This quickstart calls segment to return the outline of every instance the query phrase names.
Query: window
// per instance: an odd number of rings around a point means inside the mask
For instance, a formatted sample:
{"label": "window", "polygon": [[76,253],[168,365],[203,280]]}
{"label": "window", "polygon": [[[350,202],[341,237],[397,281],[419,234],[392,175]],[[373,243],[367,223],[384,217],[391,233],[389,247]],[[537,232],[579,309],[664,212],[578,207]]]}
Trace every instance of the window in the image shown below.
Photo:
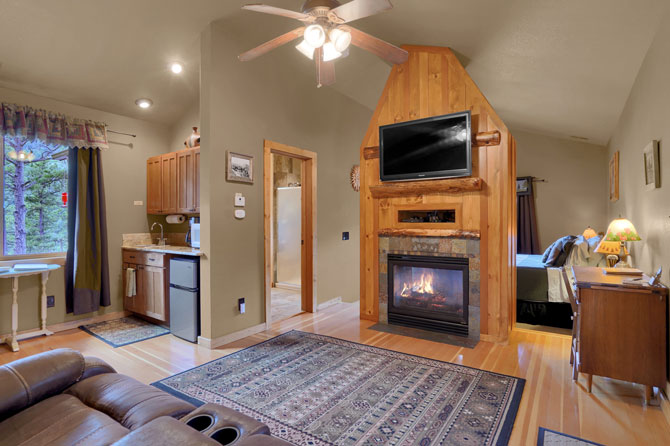
{"label": "window", "polygon": [[6,137],[2,140],[3,146],[2,166],[3,206],[2,226],[3,230],[3,256],[10,256],[60,253],[67,252],[67,175],[68,171],[67,154],[67,147],[47,145],[40,141],[29,141],[21,137]]}

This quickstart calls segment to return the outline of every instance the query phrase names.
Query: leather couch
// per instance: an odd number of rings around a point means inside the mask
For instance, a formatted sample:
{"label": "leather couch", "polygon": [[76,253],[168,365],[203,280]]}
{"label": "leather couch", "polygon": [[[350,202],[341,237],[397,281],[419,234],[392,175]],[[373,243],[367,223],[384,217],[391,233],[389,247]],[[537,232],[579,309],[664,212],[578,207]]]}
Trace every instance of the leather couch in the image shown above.
{"label": "leather couch", "polygon": [[186,445],[285,446],[290,444],[270,436],[269,428],[259,421],[226,407],[214,404],[206,404],[198,408],[189,403],[153,387],[141,383],[130,377],[119,374],[109,365],[100,359],[82,356],[79,352],[69,349],[57,349],[15,361],[0,367],[0,445],[43,446],[70,445],[112,445],[119,446],[168,445]]}

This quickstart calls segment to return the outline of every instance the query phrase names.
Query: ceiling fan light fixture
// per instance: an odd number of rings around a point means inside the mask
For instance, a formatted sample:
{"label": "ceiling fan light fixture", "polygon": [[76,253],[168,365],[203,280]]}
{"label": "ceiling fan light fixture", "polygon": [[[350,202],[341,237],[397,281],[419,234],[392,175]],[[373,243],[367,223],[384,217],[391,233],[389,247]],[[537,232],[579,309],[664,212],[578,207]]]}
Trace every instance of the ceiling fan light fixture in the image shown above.
{"label": "ceiling fan light fixture", "polygon": [[337,51],[341,53],[347,50],[351,43],[352,39],[351,33],[343,30],[339,28],[334,28],[329,32],[330,41],[333,42],[334,46]]}
{"label": "ceiling fan light fixture", "polygon": [[342,56],[342,53],[337,50],[334,43],[331,40],[323,45],[323,61],[328,62],[336,59]]}
{"label": "ceiling fan light fixture", "polygon": [[303,40],[301,43],[296,46],[296,49],[302,53],[304,55],[310,59],[313,60],[314,56],[315,48],[308,44],[306,40]]}
{"label": "ceiling fan light fixture", "polygon": [[305,29],[304,36],[305,41],[311,46],[316,49],[322,47],[326,41],[326,33],[324,29],[321,25],[317,24],[311,24]]}

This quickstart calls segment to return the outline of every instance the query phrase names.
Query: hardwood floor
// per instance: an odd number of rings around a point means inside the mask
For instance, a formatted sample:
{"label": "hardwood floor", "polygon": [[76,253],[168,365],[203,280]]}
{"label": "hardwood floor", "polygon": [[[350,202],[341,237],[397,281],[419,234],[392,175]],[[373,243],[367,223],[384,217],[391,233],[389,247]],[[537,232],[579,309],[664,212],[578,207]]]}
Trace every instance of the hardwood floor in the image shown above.
{"label": "hardwood floor", "polygon": [[70,347],[101,358],[113,365],[120,373],[128,374],[145,383],[149,383],[196,366],[293,329],[313,332],[403,352],[525,378],[526,385],[509,445],[536,445],[538,426],[544,427],[608,445],[655,445],[670,444],[670,426],[657,401],[647,408],[643,402],[644,390],[642,386],[596,377],[593,382],[593,394],[586,393],[584,377],[577,385],[572,382],[569,361],[570,336],[521,330],[513,331],[508,345],[480,342],[474,350],[369,330],[372,322],[359,320],[358,304],[338,304],[316,314],[305,313],[273,324],[272,329],[214,350],[209,350],[168,335],[115,349],[80,330],[72,330],[20,342],[20,352],[13,353],[4,346],[0,347],[0,364],[43,351],[63,347]]}
{"label": "hardwood floor", "polygon": [[272,321],[282,321],[298,314],[302,312],[301,305],[301,297],[300,290],[293,290],[276,287],[271,288],[271,309]]}

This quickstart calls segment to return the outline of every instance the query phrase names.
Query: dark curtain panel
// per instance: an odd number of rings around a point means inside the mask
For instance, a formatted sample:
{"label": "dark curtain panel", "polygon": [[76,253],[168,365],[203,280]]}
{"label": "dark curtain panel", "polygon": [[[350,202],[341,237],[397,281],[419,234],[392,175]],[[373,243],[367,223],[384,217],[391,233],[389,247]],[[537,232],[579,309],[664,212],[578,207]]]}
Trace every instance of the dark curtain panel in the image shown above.
{"label": "dark curtain panel", "polygon": [[68,313],[83,314],[98,310],[100,306],[110,306],[108,254],[105,200],[100,152],[99,148],[72,148],[69,152],[68,205],[68,249],[65,268],[66,280],[66,308]]}
{"label": "dark curtain panel", "polygon": [[535,210],[533,186],[533,177],[525,177],[521,178],[517,178],[517,182],[521,181],[526,188],[522,190],[517,189],[517,218],[518,230],[517,253],[526,254],[541,254],[540,249]]}

